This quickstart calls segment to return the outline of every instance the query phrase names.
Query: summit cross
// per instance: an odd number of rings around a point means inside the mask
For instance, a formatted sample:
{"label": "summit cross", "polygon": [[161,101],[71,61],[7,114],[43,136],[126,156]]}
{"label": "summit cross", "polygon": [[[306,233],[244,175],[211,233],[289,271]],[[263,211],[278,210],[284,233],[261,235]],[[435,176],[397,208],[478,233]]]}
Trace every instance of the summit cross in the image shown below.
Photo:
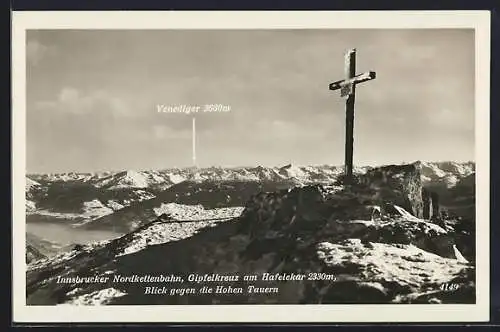
{"label": "summit cross", "polygon": [[346,97],[346,102],[345,106],[346,114],[345,149],[345,182],[352,182],[353,172],[353,144],[354,140],[353,136],[354,124],[354,115],[355,93],[356,85],[367,81],[375,79],[376,75],[375,71],[371,71],[356,75],[356,49],[349,49],[345,55],[345,79],[328,84],[330,90],[336,90],[340,89],[341,93],[341,97]]}

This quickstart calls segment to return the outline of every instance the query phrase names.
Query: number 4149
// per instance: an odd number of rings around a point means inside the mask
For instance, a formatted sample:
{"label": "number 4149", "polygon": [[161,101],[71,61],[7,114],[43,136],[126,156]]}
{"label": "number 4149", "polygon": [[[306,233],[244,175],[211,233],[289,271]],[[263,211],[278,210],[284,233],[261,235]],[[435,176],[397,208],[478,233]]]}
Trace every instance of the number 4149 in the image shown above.
{"label": "number 4149", "polygon": [[444,291],[451,291],[458,290],[460,287],[460,285],[456,283],[443,283],[442,285],[441,283],[440,289]]}

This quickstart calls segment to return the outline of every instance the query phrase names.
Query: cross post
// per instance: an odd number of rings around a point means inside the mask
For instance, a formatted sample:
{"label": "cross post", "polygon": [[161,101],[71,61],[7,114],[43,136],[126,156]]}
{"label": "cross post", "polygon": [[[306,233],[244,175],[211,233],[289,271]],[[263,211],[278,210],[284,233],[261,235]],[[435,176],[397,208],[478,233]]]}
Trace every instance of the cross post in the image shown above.
{"label": "cross post", "polygon": [[345,106],[346,116],[345,145],[345,164],[344,168],[345,178],[345,183],[351,183],[353,179],[353,154],[354,132],[354,110],[356,85],[376,78],[376,72],[371,71],[356,75],[356,49],[349,49],[345,55],[345,79],[331,83],[328,88],[331,90],[341,90],[341,96],[346,98]]}

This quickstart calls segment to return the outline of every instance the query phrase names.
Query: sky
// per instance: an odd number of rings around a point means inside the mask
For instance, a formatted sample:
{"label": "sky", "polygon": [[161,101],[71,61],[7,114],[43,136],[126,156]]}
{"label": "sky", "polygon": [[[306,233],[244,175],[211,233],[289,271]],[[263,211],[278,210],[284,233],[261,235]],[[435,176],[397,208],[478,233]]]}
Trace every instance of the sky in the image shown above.
{"label": "sky", "polygon": [[196,113],[196,154],[198,166],[282,166],[290,163],[298,165],[344,164],[345,102],[338,91],[329,91],[329,83],[342,79],[344,74],[344,53],[351,48],[357,48],[357,73],[376,71],[377,79],[357,85],[356,92],[354,142],[354,164],[371,166],[415,161],[474,160],[474,31],[469,29],[353,30],[326,29],[318,30],[32,30],[27,33],[26,51],[27,79],[27,173],[85,172],[130,169],[141,170],[192,166],[192,115],[158,112],[158,107],[199,106],[201,111],[207,104],[224,105],[229,112]]}

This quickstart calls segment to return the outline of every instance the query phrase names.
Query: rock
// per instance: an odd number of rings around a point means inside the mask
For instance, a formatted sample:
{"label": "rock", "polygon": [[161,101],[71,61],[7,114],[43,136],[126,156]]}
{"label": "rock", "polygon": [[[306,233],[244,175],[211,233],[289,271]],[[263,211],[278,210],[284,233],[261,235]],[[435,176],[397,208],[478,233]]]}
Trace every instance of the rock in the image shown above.
{"label": "rock", "polygon": [[[280,245],[287,246],[287,239],[293,240],[298,237],[319,239],[327,236],[332,240],[338,241],[353,237],[372,242],[408,244],[413,244],[426,251],[437,254],[443,257],[454,258],[455,254],[453,249],[454,239],[445,229],[416,217],[396,203],[420,209],[419,215],[424,215],[422,195],[425,191],[418,179],[418,168],[413,165],[391,166],[368,171],[366,176],[361,176],[359,184],[329,193],[322,185],[308,186],[270,193],[261,193],[253,197],[247,204],[239,222],[239,232],[249,235],[252,242],[251,248],[260,248],[269,247],[269,239],[280,239]],[[432,206],[432,197],[430,193],[426,201]],[[411,197],[417,200],[417,204],[412,201]],[[429,215],[432,209],[427,209]],[[395,192],[390,192],[391,187]]]}
{"label": "rock", "polygon": [[378,200],[383,201],[388,201],[394,204],[402,207],[416,217],[423,218],[422,186],[420,170],[419,164],[410,164],[408,165],[391,165],[369,170],[363,175],[359,175],[359,182],[364,185],[376,191]]}
{"label": "rock", "polygon": [[425,188],[422,188],[423,211],[423,216],[422,214],[423,219],[430,220],[432,217],[433,208],[432,207],[432,202],[429,190]]}
{"label": "rock", "polygon": [[429,219],[432,220],[436,220],[440,219],[440,212],[439,197],[438,193],[434,192],[431,192],[431,205],[432,213]]}
{"label": "rock", "polygon": [[26,247],[26,252],[25,259],[27,264],[29,264],[35,261],[40,260],[46,258],[46,256],[41,253],[38,249],[33,246],[29,244],[27,244]]}
{"label": "rock", "polygon": [[440,208],[439,198],[439,194],[427,188],[422,188],[423,211],[423,219],[432,220],[436,222],[442,219],[442,212]]}
{"label": "rock", "polygon": [[313,185],[270,193],[261,193],[252,197],[246,205],[239,223],[241,232],[248,233],[253,237],[269,236],[274,237],[281,235],[289,234],[295,230],[306,230],[310,228],[318,228],[326,221],[325,214],[322,212],[329,207],[323,203],[325,202],[327,192],[321,185]]}

